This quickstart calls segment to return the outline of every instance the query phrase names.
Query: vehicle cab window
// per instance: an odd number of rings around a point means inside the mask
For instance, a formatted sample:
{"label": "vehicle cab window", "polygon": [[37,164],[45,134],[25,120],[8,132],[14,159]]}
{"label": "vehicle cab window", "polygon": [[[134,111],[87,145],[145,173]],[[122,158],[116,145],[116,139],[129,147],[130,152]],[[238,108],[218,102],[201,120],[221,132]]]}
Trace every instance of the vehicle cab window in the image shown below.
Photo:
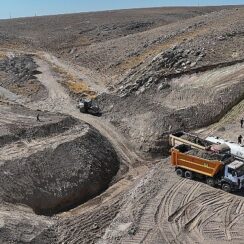
{"label": "vehicle cab window", "polygon": [[233,176],[237,175],[236,174],[235,170],[231,168],[228,168],[228,173],[232,175]]}

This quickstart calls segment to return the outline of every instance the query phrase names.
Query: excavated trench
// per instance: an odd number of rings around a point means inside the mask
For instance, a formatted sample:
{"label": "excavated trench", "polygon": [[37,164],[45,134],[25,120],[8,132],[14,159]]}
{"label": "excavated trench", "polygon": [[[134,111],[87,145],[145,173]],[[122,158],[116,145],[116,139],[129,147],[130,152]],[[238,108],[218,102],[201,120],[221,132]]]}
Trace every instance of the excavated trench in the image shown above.
{"label": "excavated trench", "polygon": [[[110,142],[94,128],[69,116],[59,115],[52,115],[47,113],[40,118],[49,122],[32,126],[23,121],[17,126],[11,123],[0,126],[7,132],[5,136],[10,139],[13,135],[13,140],[6,140],[2,139],[0,150],[0,200],[6,202],[16,204],[23,204],[29,206],[36,214],[49,216],[64,211],[74,208],[104,191],[118,171],[120,166],[120,162],[118,157]],[[21,119],[29,119],[28,116]],[[26,109],[22,108],[26,114]]]}

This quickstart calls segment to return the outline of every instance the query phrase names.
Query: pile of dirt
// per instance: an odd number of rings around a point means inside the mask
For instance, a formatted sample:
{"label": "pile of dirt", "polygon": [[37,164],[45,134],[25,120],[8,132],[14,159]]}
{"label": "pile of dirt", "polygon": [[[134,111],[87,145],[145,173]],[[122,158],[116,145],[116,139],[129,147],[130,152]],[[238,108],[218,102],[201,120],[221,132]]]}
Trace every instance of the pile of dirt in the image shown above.
{"label": "pile of dirt", "polygon": [[119,169],[120,163],[116,153],[108,140],[104,137],[94,128],[69,116],[57,115],[48,112],[40,113],[40,122],[36,121],[35,114],[37,113],[20,106],[12,105],[12,107],[1,106],[1,114],[5,114],[5,121],[1,120],[1,132],[5,134],[1,136],[0,158],[1,162],[1,189],[0,197],[1,201],[24,204],[30,207],[37,213],[52,215],[52,214],[69,209],[95,196],[107,188],[109,184]]}
{"label": "pile of dirt", "polygon": [[154,85],[140,93],[121,97],[117,95],[102,94],[97,99],[102,108],[103,116],[115,126],[133,142],[134,142],[138,151],[148,153],[153,156],[168,154],[169,145],[168,142],[168,135],[173,132],[181,130],[187,131],[208,125],[217,121],[233,106],[242,100],[244,96],[243,84],[244,80],[243,71],[243,65],[237,65],[226,68],[218,69],[195,75],[184,76],[181,78],[171,80],[165,88],[160,85]]}
{"label": "pile of dirt", "polygon": [[[119,169],[119,162],[116,154],[107,141],[94,130],[87,125],[84,125],[77,128],[77,133],[79,129],[78,137],[65,142],[53,142],[48,149],[46,144],[42,150],[36,151],[14,158],[6,160],[1,159],[2,163],[1,168],[1,200],[13,203],[22,203],[32,208],[36,213],[49,215],[72,208],[86,201],[106,189],[108,185]],[[6,148],[1,149],[6,151]]]}
{"label": "pile of dirt", "polygon": [[209,160],[215,160],[223,162],[230,162],[232,160],[233,162],[234,158],[229,154],[220,154],[206,151],[202,150],[192,149],[188,151],[185,153],[193,156],[195,156]]}
{"label": "pile of dirt", "polygon": [[213,143],[210,142],[201,138],[196,135],[193,135],[185,133],[186,134],[184,134],[181,136],[180,137],[184,139],[197,144],[201,146],[208,147],[212,145]]}
{"label": "pile of dirt", "polygon": [[[64,132],[70,129],[79,122],[73,118],[69,116],[62,115],[58,115],[53,113],[40,111],[33,111],[23,106],[14,104],[15,105],[11,105],[6,103],[1,103],[0,106],[1,109],[0,114],[2,118],[0,124],[0,148],[7,144],[19,141],[29,141],[34,140],[38,138],[44,138],[50,136],[54,136]],[[40,122],[37,121],[37,116],[39,113]]]}
{"label": "pile of dirt", "polygon": [[27,97],[32,100],[37,100],[46,97],[46,91],[44,87],[38,81],[35,75],[39,74],[38,67],[34,60],[32,55],[21,54],[17,56],[14,54],[9,54],[9,56],[4,58],[0,60],[0,77],[3,79],[0,79],[0,86],[1,86],[16,94],[20,95],[24,97]]}

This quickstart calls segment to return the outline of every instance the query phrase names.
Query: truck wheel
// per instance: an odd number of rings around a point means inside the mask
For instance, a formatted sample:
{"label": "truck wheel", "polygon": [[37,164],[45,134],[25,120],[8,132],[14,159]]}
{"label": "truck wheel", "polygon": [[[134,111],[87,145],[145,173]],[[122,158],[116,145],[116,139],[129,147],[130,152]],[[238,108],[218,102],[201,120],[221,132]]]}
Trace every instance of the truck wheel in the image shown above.
{"label": "truck wheel", "polygon": [[226,192],[231,192],[231,188],[230,184],[226,183],[223,183],[222,186],[222,190],[224,190]]}
{"label": "truck wheel", "polygon": [[185,178],[189,179],[193,179],[193,173],[190,171],[185,171]]}
{"label": "truck wheel", "polygon": [[209,177],[207,177],[206,180],[206,182],[209,186],[214,187],[215,185],[215,180],[213,178]]}
{"label": "truck wheel", "polygon": [[184,173],[183,175],[183,170],[179,168],[175,170],[177,171],[176,172],[177,176],[183,177]]}

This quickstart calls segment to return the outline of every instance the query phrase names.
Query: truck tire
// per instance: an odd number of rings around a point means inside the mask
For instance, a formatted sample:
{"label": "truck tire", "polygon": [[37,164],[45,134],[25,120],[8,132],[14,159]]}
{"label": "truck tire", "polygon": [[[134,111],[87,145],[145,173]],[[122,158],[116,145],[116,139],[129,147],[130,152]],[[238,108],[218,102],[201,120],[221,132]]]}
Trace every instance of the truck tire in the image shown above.
{"label": "truck tire", "polygon": [[216,185],[215,180],[211,177],[207,177],[206,180],[206,182],[209,186],[214,187]]}
{"label": "truck tire", "polygon": [[222,190],[224,190],[226,192],[231,192],[231,188],[230,184],[226,183],[223,183],[222,186]]}
{"label": "truck tire", "polygon": [[86,112],[84,110],[84,108],[80,108],[80,112],[82,113]]}
{"label": "truck tire", "polygon": [[183,170],[179,168],[177,168],[176,171],[177,176],[182,177],[184,176]]}
{"label": "truck tire", "polygon": [[189,179],[193,179],[193,173],[190,171],[185,171],[185,175],[184,173],[185,177],[185,178]]}

